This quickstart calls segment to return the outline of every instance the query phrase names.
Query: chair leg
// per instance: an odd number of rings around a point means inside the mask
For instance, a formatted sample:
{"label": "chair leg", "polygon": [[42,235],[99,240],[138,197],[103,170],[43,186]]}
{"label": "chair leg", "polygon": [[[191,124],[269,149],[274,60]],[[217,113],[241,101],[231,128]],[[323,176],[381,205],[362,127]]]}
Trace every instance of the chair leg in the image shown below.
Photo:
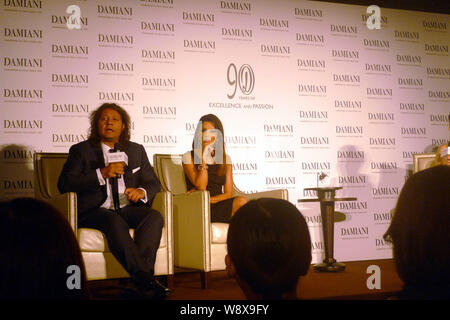
{"label": "chair leg", "polygon": [[167,286],[172,292],[174,288],[174,276],[172,273],[171,275],[167,275],[166,278]]}
{"label": "chair leg", "polygon": [[210,272],[201,272],[201,283],[202,289],[207,289],[209,288],[210,276]]}

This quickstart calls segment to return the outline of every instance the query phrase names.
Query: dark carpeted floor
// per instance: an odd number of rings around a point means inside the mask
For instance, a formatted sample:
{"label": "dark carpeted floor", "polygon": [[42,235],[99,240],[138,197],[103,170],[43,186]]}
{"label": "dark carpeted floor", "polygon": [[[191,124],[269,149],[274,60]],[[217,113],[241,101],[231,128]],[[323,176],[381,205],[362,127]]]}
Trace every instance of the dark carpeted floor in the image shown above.
{"label": "dark carpeted floor", "polygon": [[[303,299],[349,299],[353,300],[360,299],[386,299],[395,295],[402,288],[402,283],[397,274],[392,259],[378,260],[351,262],[346,263],[346,271],[339,273],[322,273],[314,272],[312,264],[307,275],[300,280],[297,290],[298,298]],[[201,280],[199,272],[176,269],[173,281],[172,293],[167,300],[244,300],[245,296],[234,279],[228,277],[226,271],[220,271],[212,272],[210,276],[209,288],[201,289]],[[89,281],[93,300],[120,300],[120,280]],[[367,286],[367,279],[372,275],[366,271],[369,265],[376,265],[380,267],[381,288],[369,290]],[[164,282],[165,278],[160,276],[161,282]]]}

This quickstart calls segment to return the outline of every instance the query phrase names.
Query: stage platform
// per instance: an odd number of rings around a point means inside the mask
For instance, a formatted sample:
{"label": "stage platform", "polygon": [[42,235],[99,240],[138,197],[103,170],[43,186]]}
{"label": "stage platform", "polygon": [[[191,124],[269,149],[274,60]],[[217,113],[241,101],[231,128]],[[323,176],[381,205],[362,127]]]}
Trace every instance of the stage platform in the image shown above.
{"label": "stage platform", "polygon": [[[383,300],[392,297],[401,290],[403,284],[398,276],[392,259],[374,260],[350,262],[346,262],[346,271],[338,273],[322,273],[314,272],[312,264],[307,275],[302,277],[297,289],[298,298],[308,300],[319,300],[323,299],[332,300],[346,299],[351,300]],[[201,290],[200,273],[177,269],[184,272],[176,272],[174,276],[174,286],[173,291],[168,300],[245,300],[245,297],[235,280],[228,277],[226,271],[211,272],[210,288]],[[93,293],[93,299],[104,300],[120,300],[118,280],[106,280],[102,281],[91,281],[90,285]],[[372,275],[367,273],[367,268],[371,265],[376,265],[380,267],[381,275],[381,289],[367,289],[367,279]]]}

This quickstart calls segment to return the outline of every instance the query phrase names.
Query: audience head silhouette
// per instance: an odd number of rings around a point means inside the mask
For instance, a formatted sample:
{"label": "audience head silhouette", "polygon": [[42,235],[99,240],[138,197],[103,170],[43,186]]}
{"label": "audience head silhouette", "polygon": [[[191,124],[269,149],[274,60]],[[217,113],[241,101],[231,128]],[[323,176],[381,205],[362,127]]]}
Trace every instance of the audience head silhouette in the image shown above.
{"label": "audience head silhouette", "polygon": [[404,289],[400,296],[406,299],[433,299],[450,298],[450,203],[449,199],[450,189],[450,167],[441,165],[417,172],[407,180],[400,194],[391,224],[384,238],[390,238],[393,244],[393,255],[398,274],[404,283]]}
{"label": "audience head silhouette", "polygon": [[249,202],[237,211],[230,222],[227,241],[228,251],[226,262],[229,275],[235,277],[248,299],[289,299],[296,298],[296,290],[299,277],[307,274],[311,261],[311,243],[310,236],[306,221],[298,209],[292,204],[285,200],[270,198],[261,198]]}
{"label": "audience head silhouette", "polygon": [[[72,299],[89,299],[85,270],[80,250],[77,241],[69,224],[60,212],[48,204],[31,198],[18,198],[9,201],[0,203],[0,300],[11,299],[63,300]],[[68,268],[71,264],[79,267],[79,279],[80,289],[77,289],[77,279],[70,280],[71,275],[77,276],[77,270],[68,273]]]}

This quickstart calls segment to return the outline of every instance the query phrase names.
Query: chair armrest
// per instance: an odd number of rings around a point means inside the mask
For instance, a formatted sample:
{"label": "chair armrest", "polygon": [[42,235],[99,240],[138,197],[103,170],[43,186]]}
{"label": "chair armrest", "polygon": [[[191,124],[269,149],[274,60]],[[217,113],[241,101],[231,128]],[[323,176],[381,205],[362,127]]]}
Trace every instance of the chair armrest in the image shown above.
{"label": "chair armrest", "polygon": [[241,192],[236,193],[236,195],[245,197],[248,200],[254,200],[260,198],[274,198],[288,200],[288,190],[286,189],[274,189],[276,190],[271,190],[253,193],[248,194]]}
{"label": "chair armrest", "polygon": [[151,207],[161,213],[164,219],[165,225],[166,226],[173,224],[172,223],[172,222],[167,220],[171,220],[172,212],[172,193],[168,191],[161,191],[156,194],[153,200],[152,205]]}
{"label": "chair armrest", "polygon": [[71,226],[73,230],[75,235],[77,234],[77,197],[75,192],[67,192],[69,193],[60,194],[50,198],[42,198],[40,199],[48,203],[60,211],[66,218]]}
{"label": "chair armrest", "polygon": [[161,191],[156,194],[153,200],[152,205],[152,209],[156,210],[161,213],[164,219],[164,225],[166,229],[165,238],[166,236],[166,247],[168,252],[167,256],[169,268],[168,269],[168,274],[174,274],[173,266],[174,264],[173,260],[174,254],[173,227],[173,196],[171,192],[167,191]]}
{"label": "chair armrest", "polygon": [[174,234],[175,246],[174,244],[175,265],[181,267],[201,270],[207,272],[211,270],[210,257],[210,233],[211,228],[210,217],[210,198],[209,191],[196,191],[189,194],[179,194],[173,196],[173,214]]}

